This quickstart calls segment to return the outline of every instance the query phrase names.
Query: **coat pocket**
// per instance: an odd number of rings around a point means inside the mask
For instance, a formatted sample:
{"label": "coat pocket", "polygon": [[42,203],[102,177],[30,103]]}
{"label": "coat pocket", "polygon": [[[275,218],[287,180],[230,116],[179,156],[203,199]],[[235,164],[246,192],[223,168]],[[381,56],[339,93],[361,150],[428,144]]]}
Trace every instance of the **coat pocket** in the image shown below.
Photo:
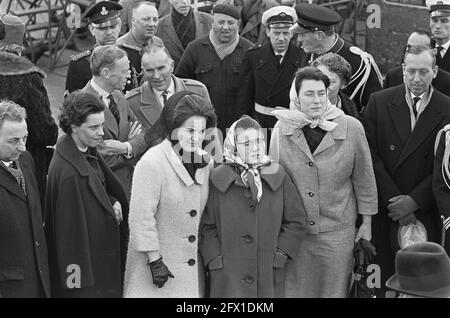
{"label": "coat pocket", "polygon": [[273,283],[274,297],[279,298],[283,298],[285,294],[284,295],[285,281],[285,268],[284,270],[287,260],[287,255],[277,252],[276,252],[274,257],[273,266]]}
{"label": "coat pocket", "polygon": [[23,266],[10,266],[8,267],[0,267],[0,282],[25,280],[25,277],[24,270]]}
{"label": "coat pocket", "polygon": [[276,251],[274,258],[273,267],[276,268],[284,268],[287,260],[287,255],[277,252]]}
{"label": "coat pocket", "polygon": [[213,65],[211,64],[203,64],[205,65],[200,65],[196,67],[195,71],[194,71],[196,75],[196,80],[200,81],[206,85],[206,86],[210,85],[215,82],[214,77],[212,70],[213,70]]}
{"label": "coat pocket", "polygon": [[213,259],[213,261],[212,259],[208,265],[209,270],[213,271],[214,270],[218,270],[223,268],[223,257],[221,256],[218,256]]}

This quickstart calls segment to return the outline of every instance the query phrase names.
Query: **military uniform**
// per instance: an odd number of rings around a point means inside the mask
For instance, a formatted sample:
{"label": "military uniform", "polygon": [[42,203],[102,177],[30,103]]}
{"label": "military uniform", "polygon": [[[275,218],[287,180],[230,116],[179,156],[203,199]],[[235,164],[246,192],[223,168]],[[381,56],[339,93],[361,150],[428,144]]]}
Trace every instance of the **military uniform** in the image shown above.
{"label": "military uniform", "polygon": [[[312,61],[321,55],[327,53],[335,53],[341,55],[352,66],[352,76],[350,81],[342,91],[347,95],[355,102],[358,112],[362,113],[369,100],[370,95],[374,92],[382,89],[382,76],[372,56],[368,53],[355,46],[352,46],[344,41],[339,35],[335,34],[335,41],[332,47],[325,52],[318,53],[305,53],[302,49],[301,58],[301,67],[309,65]],[[322,6],[303,3],[296,6],[296,10],[298,17],[297,25],[292,30],[297,33],[332,30],[342,19],[336,12],[328,8]]]}
{"label": "military uniform", "polygon": [[[126,51],[130,62],[130,71],[132,75],[134,89],[141,84],[143,74],[142,69],[141,62],[143,50],[145,46],[137,41],[134,37],[131,31],[120,37],[117,41],[116,44]],[[163,40],[156,36],[151,37],[151,42],[159,45],[164,46]]]}
{"label": "military uniform", "polygon": [[90,57],[92,53],[91,49],[72,56],[69,63],[67,75],[66,80],[66,89],[68,92],[72,92],[76,90],[81,89],[87,84],[92,77],[92,73],[90,67]]}
{"label": "military uniform", "polygon": [[[430,19],[438,19],[436,20],[443,19],[450,19],[450,0],[428,0],[427,4],[430,10]],[[450,39],[445,43],[441,43],[440,46],[436,39],[436,44],[434,49],[436,50],[436,63],[440,69],[445,71],[450,72]],[[444,51],[442,53],[441,50],[443,47]],[[433,28],[431,29],[432,33],[433,33]],[[443,22],[442,20],[442,24],[447,22]]]}

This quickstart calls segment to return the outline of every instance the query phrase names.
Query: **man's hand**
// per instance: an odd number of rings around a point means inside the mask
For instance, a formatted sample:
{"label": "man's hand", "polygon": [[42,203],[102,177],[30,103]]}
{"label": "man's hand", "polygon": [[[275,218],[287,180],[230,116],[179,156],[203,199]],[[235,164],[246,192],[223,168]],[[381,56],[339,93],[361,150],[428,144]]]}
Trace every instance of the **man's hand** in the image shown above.
{"label": "man's hand", "polygon": [[133,121],[135,122],[130,122],[130,130],[128,136],[128,140],[130,140],[132,139],[142,132],[142,125],[137,121]]}
{"label": "man's hand", "polygon": [[415,211],[420,208],[419,207],[416,202],[408,195],[400,195],[389,199],[390,204],[386,205],[389,212],[388,216],[392,218],[393,221],[397,221]]}
{"label": "man's hand", "polygon": [[117,222],[120,223],[123,219],[123,217],[121,205],[119,201],[116,201],[113,206],[114,211],[116,216]]}
{"label": "man's hand", "polygon": [[112,155],[118,155],[127,154],[128,150],[127,145],[124,143],[117,140],[111,139],[107,139],[109,140],[104,140],[104,142],[106,146],[107,154]]}
{"label": "man's hand", "polygon": [[410,214],[404,217],[399,219],[399,225],[401,226],[405,225],[405,226],[411,223],[415,224],[416,222],[416,218],[414,213],[410,213]]}

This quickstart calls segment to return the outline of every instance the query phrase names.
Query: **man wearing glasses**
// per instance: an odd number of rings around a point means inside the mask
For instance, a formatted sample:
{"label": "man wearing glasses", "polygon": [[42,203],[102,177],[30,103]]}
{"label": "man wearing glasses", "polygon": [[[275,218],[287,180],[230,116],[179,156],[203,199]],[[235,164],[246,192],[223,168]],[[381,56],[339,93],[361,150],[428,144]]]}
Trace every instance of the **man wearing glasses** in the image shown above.
{"label": "man wearing glasses", "polygon": [[[98,46],[115,44],[118,37],[121,26],[121,21],[119,16],[122,6],[113,1],[100,1],[89,9],[85,16],[89,21],[89,29],[95,39],[96,43],[94,47]],[[71,57],[66,78],[66,89],[69,93],[82,88],[86,86],[86,85],[92,77],[92,73],[90,67],[90,57],[92,53],[92,50],[87,50]],[[128,80],[124,90],[127,91],[137,86],[137,82],[133,85],[132,80]]]}
{"label": "man wearing glasses", "polygon": [[381,74],[376,64],[371,55],[357,47],[346,43],[339,35],[335,33],[335,26],[343,20],[340,15],[333,10],[322,6],[304,3],[300,3],[295,7],[298,18],[298,22],[292,29],[293,32],[298,33],[298,40],[303,50],[301,54],[301,66],[306,66],[319,56],[328,53],[336,53],[345,58],[352,68],[352,75],[351,80],[343,90],[356,104],[358,112],[362,113],[363,109],[367,105],[369,97],[372,93],[382,88],[382,79]]}

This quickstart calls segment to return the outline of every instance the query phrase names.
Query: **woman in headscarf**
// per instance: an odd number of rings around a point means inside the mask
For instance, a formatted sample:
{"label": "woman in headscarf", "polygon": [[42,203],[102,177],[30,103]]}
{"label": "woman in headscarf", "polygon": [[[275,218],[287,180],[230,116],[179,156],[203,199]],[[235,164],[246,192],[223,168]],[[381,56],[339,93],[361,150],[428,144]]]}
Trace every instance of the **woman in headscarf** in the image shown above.
{"label": "woman in headscarf", "polygon": [[[345,297],[349,286],[352,268],[354,242],[362,238],[371,241],[371,215],[377,214],[377,191],[369,148],[363,128],[360,122],[328,102],[327,93],[329,78],[315,67],[306,67],[297,71],[290,93],[291,101],[290,110],[276,110],[272,113],[279,119],[272,134],[271,145],[271,155],[279,160],[293,180],[306,208],[308,227],[308,234],[298,247],[294,261],[286,266],[286,297]],[[356,229],[355,225],[358,213],[362,215],[362,221],[355,238]]]}
{"label": "woman in headscarf", "polygon": [[198,233],[201,216],[208,197],[208,180],[212,162],[207,154],[202,148],[206,130],[215,128],[216,118],[213,108],[207,100],[196,94],[188,91],[182,91],[171,96],[165,106],[165,116],[158,121],[161,126],[153,136],[156,140],[163,138],[162,142],[149,149],[137,164],[133,179],[129,218],[130,238],[124,284],[124,297],[180,297],[191,298],[202,297],[204,292],[204,271],[198,257]]}
{"label": "woman in headscarf", "polygon": [[330,79],[330,84],[327,90],[329,102],[342,110],[345,114],[356,118],[360,120],[355,103],[341,90],[350,82],[352,74],[352,69],[350,64],[341,56],[335,53],[327,53],[322,55],[313,61],[311,65],[316,67]]}
{"label": "woman in headscarf", "polygon": [[210,274],[210,297],[284,297],[284,269],[288,258],[292,258],[306,230],[304,206],[291,180],[280,165],[273,163],[265,153],[265,142],[261,126],[253,119],[244,115],[230,127],[224,143],[224,163],[213,170],[210,179],[210,192],[207,205],[201,223],[201,231],[200,250]]}

